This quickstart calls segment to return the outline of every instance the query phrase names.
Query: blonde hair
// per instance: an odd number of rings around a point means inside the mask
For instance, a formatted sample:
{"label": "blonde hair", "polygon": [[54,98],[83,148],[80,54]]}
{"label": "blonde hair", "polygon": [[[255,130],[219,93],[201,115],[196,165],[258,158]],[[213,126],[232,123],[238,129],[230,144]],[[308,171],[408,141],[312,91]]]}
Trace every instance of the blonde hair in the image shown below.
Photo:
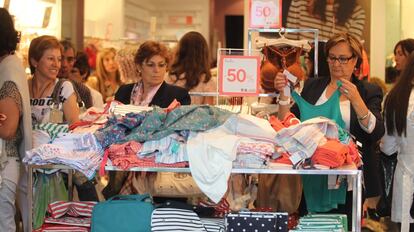
{"label": "blonde hair", "polygon": [[[106,96],[105,79],[106,81],[109,77],[109,73],[105,69],[103,60],[105,56],[112,53],[115,57],[116,56],[116,52],[115,48],[103,48],[103,49],[99,51],[97,55],[96,70],[96,74],[98,81],[98,91],[103,95],[103,99],[105,99],[111,96]],[[119,70],[117,70],[116,73],[116,81],[118,85],[121,85],[122,83]]]}
{"label": "blonde hair", "polygon": [[355,56],[357,59],[356,67],[359,67],[362,61],[363,46],[362,45],[358,39],[354,36],[348,33],[338,33],[331,37],[327,42],[325,46],[325,53],[328,57],[329,53],[329,50],[333,47],[342,42],[344,42],[349,45],[350,48],[354,58]]}

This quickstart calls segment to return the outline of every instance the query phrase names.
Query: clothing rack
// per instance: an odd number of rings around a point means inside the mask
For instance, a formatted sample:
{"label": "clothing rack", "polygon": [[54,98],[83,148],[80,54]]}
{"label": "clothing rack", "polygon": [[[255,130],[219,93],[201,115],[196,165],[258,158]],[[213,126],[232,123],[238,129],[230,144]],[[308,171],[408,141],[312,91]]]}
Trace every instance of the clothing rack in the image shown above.
{"label": "clothing rack", "polygon": [[314,35],[314,41],[313,39],[315,53],[314,54],[314,74],[316,78],[318,75],[318,48],[319,34],[319,30],[317,29],[304,28],[296,29],[289,28],[269,29],[263,29],[249,28],[248,31],[248,48],[249,50],[253,49],[252,44],[252,33],[256,32],[257,33],[279,33],[276,35],[283,35],[280,33],[299,33],[303,32],[308,33],[313,33]]}

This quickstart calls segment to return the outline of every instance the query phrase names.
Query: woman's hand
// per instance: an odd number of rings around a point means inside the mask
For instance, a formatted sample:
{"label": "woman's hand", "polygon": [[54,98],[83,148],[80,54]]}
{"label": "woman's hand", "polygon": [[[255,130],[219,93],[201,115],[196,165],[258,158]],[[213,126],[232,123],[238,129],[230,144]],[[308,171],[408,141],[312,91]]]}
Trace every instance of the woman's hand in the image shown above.
{"label": "woman's hand", "polygon": [[369,116],[369,110],[359,93],[357,88],[353,83],[348,80],[344,79],[341,79],[342,83],[342,85],[339,89],[342,94],[347,98],[348,98],[354,110],[357,115],[358,121],[366,128],[368,128],[369,124],[370,117]]}
{"label": "woman's hand", "polygon": [[346,79],[341,79],[342,85],[339,89],[342,95],[349,99],[351,103],[362,102],[363,104],[363,100],[360,95],[357,88],[353,83]]}
{"label": "woman's hand", "polygon": [[283,92],[284,87],[287,86],[288,81],[286,77],[283,73],[279,72],[278,72],[274,80],[274,86],[277,91],[282,92]]}

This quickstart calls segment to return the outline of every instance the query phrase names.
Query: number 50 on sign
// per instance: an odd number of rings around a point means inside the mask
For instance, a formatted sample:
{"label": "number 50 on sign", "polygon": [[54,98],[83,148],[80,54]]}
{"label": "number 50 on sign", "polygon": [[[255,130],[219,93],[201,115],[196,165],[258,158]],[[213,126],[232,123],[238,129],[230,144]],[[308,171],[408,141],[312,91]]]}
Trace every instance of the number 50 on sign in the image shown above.
{"label": "number 50 on sign", "polygon": [[259,56],[238,56],[224,55],[220,56],[219,69],[219,93],[222,95],[240,95],[244,96],[251,95],[257,95],[259,92],[259,80],[260,64],[260,60]]}

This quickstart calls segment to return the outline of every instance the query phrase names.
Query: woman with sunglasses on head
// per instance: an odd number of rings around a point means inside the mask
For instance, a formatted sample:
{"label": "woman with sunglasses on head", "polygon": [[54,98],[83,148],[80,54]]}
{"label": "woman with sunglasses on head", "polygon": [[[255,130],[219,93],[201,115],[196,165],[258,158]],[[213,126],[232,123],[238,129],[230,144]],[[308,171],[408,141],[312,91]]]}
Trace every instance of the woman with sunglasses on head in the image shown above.
{"label": "woman with sunglasses on head", "polygon": [[[130,104],[140,106],[157,106],[163,108],[168,107],[175,99],[183,105],[189,105],[191,101],[188,91],[180,87],[167,84],[164,80],[167,73],[167,69],[170,55],[168,49],[160,43],[153,41],[146,41],[141,45],[137,51],[134,60],[138,70],[140,80],[136,83],[121,85],[115,95],[115,100],[119,101],[125,104]],[[110,172],[108,185],[104,188],[102,192],[106,199],[119,193],[126,177],[127,177],[126,172]]]}
{"label": "woman with sunglasses on head", "polygon": [[[374,155],[374,149],[377,142],[384,134],[384,125],[381,113],[381,104],[383,96],[381,89],[377,86],[364,81],[361,81],[354,75],[355,67],[359,67],[362,57],[362,45],[355,37],[347,33],[340,33],[329,39],[325,47],[325,52],[329,66],[330,74],[330,78],[312,78],[307,80],[300,95],[301,99],[313,105],[321,105],[332,104],[330,108],[338,112],[312,116],[324,116],[336,121],[336,123],[344,129],[348,130],[362,145],[360,149],[364,165],[363,172],[365,183],[365,198],[378,197],[380,193],[379,178],[377,174],[377,160]],[[284,95],[283,90],[287,82],[286,76],[282,73],[278,73],[274,81],[275,88],[280,91],[279,110],[278,118],[282,119],[289,111],[293,113],[302,120],[309,118],[309,112],[302,111],[302,107],[298,107],[298,102],[291,107],[290,102],[290,98]],[[350,204],[351,202],[348,198],[345,203]],[[351,209],[352,207],[349,205],[344,207]],[[351,196],[348,193],[347,198]]]}
{"label": "woman with sunglasses on head", "polygon": [[188,91],[180,87],[167,84],[164,80],[166,76],[168,64],[170,59],[170,55],[168,49],[160,43],[152,41],[147,41],[140,46],[135,56],[134,60],[140,75],[141,80],[136,83],[121,86],[115,95],[115,100],[119,101],[125,104],[130,104],[142,106],[150,106],[154,105],[165,108],[175,99],[183,105],[189,105],[191,101]]}

